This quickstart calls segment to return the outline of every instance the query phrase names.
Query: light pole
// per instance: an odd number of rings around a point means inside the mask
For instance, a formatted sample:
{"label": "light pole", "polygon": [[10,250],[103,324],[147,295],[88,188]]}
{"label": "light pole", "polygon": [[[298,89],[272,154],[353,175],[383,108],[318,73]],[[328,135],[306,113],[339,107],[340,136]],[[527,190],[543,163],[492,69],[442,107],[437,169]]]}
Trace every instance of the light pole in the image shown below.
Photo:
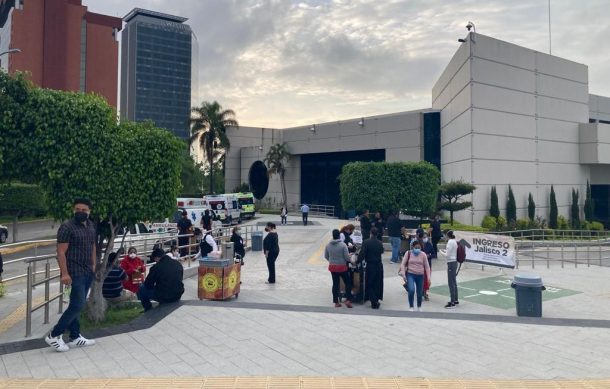
{"label": "light pole", "polygon": [[14,53],[20,53],[21,51],[21,50],[17,48],[12,48],[14,49],[10,49],[0,53],[0,57],[1,56],[5,54]]}

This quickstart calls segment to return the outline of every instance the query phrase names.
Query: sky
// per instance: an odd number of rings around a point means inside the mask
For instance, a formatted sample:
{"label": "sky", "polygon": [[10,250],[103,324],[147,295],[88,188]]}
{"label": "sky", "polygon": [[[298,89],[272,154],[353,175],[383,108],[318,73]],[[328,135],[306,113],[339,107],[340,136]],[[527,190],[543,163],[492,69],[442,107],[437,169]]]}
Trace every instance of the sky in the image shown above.
{"label": "sky", "polygon": [[[459,45],[457,39],[466,36],[465,24],[471,20],[479,33],[543,52],[549,53],[549,4],[547,0],[255,0],[82,0],[90,11],[123,18],[134,6],[186,17],[197,38],[199,47],[198,72],[198,101],[217,101],[225,108],[233,109],[241,126],[281,128],[427,108],[431,107],[431,89]],[[589,93],[610,96],[610,0],[551,0],[551,20],[552,54],[589,66]]]}

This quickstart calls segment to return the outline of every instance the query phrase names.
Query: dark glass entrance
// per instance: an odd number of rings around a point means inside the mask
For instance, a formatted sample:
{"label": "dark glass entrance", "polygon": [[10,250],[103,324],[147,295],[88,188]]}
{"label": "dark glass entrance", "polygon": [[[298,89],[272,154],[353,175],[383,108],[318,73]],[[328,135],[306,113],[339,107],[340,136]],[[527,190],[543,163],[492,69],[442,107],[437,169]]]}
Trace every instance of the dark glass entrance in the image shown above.
{"label": "dark glass entrance", "polygon": [[599,221],[603,223],[606,228],[610,228],[610,185],[591,185],[591,196],[593,200],[594,208],[594,219]]}
{"label": "dark glass entrance", "polygon": [[343,216],[340,197],[338,178],[344,165],[350,162],[362,161],[363,162],[376,162],[385,161],[385,149],[373,150],[342,152],[310,154],[301,155],[301,202],[310,204],[329,205],[335,206],[336,212],[336,216]]}

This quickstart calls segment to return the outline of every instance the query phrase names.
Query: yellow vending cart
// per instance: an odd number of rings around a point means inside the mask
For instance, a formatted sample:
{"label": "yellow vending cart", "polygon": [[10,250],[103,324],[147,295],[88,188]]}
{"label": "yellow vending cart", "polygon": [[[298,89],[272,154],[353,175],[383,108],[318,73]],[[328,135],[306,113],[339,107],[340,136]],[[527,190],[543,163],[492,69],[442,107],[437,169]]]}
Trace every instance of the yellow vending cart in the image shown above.
{"label": "yellow vending cart", "polygon": [[231,259],[201,259],[199,262],[198,275],[198,299],[220,300],[224,300],[233,296],[238,297],[240,290],[240,282],[241,264]]}

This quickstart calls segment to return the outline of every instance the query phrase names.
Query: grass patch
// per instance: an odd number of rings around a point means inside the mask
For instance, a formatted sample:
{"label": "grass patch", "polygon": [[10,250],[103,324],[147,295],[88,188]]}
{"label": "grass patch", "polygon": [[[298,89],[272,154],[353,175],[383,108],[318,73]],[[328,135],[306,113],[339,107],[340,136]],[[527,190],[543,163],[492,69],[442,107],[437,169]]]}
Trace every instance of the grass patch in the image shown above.
{"label": "grass patch", "polygon": [[137,301],[118,307],[110,307],[107,311],[105,320],[97,324],[90,321],[87,317],[84,311],[81,313],[80,320],[81,330],[89,330],[110,327],[127,323],[135,319],[141,315],[143,310],[141,304]]}
{"label": "grass patch", "polygon": [[[465,224],[460,223],[454,220],[454,224],[452,225],[448,223],[441,223],[441,230],[444,231],[448,230],[461,231],[479,232],[484,233],[489,231],[488,229],[478,226],[473,226]],[[429,228],[429,224],[422,224],[422,228],[427,229]]]}

